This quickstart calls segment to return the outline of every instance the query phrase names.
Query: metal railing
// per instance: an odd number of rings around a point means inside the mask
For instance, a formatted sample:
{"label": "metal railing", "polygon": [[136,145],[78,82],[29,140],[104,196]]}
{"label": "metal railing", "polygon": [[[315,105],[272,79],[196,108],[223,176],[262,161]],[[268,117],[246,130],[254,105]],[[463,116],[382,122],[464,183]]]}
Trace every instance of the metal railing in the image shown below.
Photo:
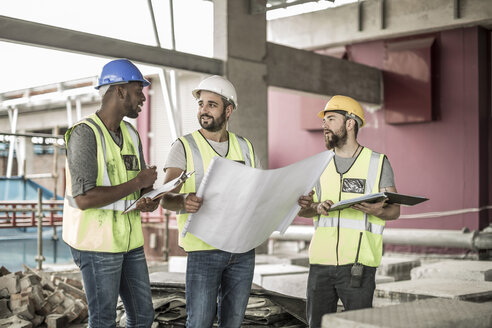
{"label": "metal railing", "polygon": [[[37,213],[41,212],[43,215],[41,222],[43,227],[61,226],[63,217],[63,200],[41,200],[41,202],[30,200],[26,201],[23,200],[19,201],[0,201],[0,228],[37,227]],[[151,213],[141,213],[142,219],[142,223],[166,223],[166,215],[164,210],[160,207],[157,210]],[[41,206],[41,210],[39,211],[40,206]]]}

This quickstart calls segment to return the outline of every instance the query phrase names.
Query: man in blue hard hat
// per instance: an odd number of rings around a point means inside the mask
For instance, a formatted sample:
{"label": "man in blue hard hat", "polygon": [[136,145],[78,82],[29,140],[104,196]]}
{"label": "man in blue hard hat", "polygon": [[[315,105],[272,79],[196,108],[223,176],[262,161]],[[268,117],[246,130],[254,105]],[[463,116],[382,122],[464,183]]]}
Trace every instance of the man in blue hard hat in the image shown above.
{"label": "man in blue hard hat", "polygon": [[158,201],[153,201],[149,198],[142,198],[137,203],[136,210],[124,213],[125,209],[145,192],[151,189],[157,177],[156,167],[146,167],[139,136],[135,127],[122,119],[125,117],[136,118],[146,98],[142,90],[150,84],[133,63],[126,59],[120,59],[109,62],[104,66],[96,87],[100,92],[102,103],[100,109],[95,113],[77,123],[67,131],[65,138],[67,149],[66,192],[63,219],[63,239],[70,246],[74,261],[81,269],[89,310],[89,327],[115,327],[117,302],[119,295],[125,307],[126,317],[126,327],[151,327],[154,316],[148,271],[143,246],[144,242],[141,224],[140,211],[153,211],[158,207]]}

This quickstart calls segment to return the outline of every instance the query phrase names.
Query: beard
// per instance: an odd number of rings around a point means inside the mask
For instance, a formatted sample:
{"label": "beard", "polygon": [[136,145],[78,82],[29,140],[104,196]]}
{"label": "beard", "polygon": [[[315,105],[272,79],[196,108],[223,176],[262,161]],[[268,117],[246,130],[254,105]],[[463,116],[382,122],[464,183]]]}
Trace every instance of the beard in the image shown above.
{"label": "beard", "polygon": [[331,132],[331,136],[329,135],[325,135],[325,143],[326,147],[328,150],[336,148],[341,148],[344,144],[345,146],[348,136],[347,131],[344,125],[342,128],[336,133],[330,130],[329,131]]}
{"label": "beard", "polygon": [[128,94],[125,99],[124,105],[125,109],[125,116],[126,116],[132,119],[136,119],[138,117],[139,113],[139,106],[134,106]]}
{"label": "beard", "polygon": [[[226,122],[226,114],[225,109],[224,109],[222,114],[216,119],[215,118],[211,116],[206,114],[202,114],[199,118],[199,123],[202,128],[208,131],[212,132],[216,132],[222,129]],[[211,121],[207,123],[202,122],[202,117],[206,117]]]}

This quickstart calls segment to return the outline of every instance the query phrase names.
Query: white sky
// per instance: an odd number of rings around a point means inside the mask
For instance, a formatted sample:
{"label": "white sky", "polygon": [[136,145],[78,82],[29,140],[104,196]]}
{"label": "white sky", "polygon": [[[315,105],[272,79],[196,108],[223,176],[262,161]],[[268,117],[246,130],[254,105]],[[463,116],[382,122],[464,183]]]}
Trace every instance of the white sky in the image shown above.
{"label": "white sky", "polygon": [[[22,0],[8,1],[2,0],[0,4],[0,15],[61,27],[153,46],[157,45],[154,35],[149,8],[146,0],[85,0],[81,1],[69,0]],[[107,58],[83,55],[5,42],[0,42],[0,92],[2,92],[98,75],[104,64],[108,62]],[[176,50],[211,57],[213,53],[213,4],[208,1],[198,0],[174,1]],[[168,0],[153,0],[156,22],[162,47],[170,49],[172,45],[171,40],[169,6]],[[152,68],[139,65],[144,74],[150,73]]]}
{"label": "white sky", "polygon": [[[0,15],[61,27],[153,46],[157,45],[154,34],[147,0],[0,0]],[[108,58],[97,57],[34,47],[0,41],[0,93],[8,91],[98,75],[103,65],[108,62]],[[212,1],[196,0],[174,0],[174,15],[176,50],[203,56],[213,57],[213,5]],[[172,45],[170,22],[169,0],[152,0],[161,46],[170,49]],[[336,0],[335,4],[328,1],[320,1],[267,12],[267,18],[272,19],[340,5],[358,0]],[[152,67],[138,65],[144,74],[149,74],[155,71]]]}

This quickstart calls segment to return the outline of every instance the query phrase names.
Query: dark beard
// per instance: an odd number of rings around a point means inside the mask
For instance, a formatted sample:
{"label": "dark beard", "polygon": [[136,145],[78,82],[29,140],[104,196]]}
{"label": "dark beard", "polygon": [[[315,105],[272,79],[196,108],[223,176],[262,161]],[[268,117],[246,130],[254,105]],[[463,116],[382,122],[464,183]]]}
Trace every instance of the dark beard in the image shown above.
{"label": "dark beard", "polygon": [[200,118],[199,123],[203,129],[204,129],[211,132],[216,132],[221,130],[225,124],[226,122],[226,115],[225,110],[224,108],[223,112],[220,117],[216,120],[212,117],[210,116],[206,116],[212,119],[212,122],[205,126],[203,124],[201,120],[201,117],[206,115],[202,115]]}
{"label": "dark beard", "polygon": [[334,133],[333,132],[330,140],[326,136],[325,138],[325,144],[327,149],[341,148],[341,147],[345,145],[348,137],[347,131],[344,127],[341,132],[341,136]]}
{"label": "dark beard", "polygon": [[126,110],[126,116],[132,119],[136,119],[139,116],[138,109],[133,107],[130,97],[127,95],[125,99],[124,106]]}

